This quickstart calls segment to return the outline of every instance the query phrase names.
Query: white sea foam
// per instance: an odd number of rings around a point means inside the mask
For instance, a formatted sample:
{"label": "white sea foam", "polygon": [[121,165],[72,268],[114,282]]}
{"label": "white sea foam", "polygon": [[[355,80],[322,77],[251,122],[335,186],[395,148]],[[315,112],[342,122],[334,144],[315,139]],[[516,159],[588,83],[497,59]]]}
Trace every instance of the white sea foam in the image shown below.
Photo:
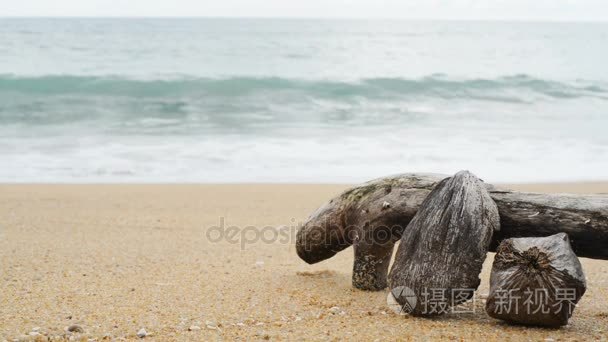
{"label": "white sea foam", "polygon": [[0,182],[331,182],[352,183],[401,172],[428,172],[451,173],[467,168],[490,182],[605,180],[608,163],[608,84],[606,24],[436,23],[326,21],[204,20],[41,20],[17,19],[0,21],[0,112]]}

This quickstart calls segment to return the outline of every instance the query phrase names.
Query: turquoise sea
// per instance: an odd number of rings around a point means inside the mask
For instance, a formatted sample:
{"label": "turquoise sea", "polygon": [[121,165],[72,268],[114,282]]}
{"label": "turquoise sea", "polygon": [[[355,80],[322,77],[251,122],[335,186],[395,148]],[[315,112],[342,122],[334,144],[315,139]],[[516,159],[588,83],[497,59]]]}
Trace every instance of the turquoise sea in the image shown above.
{"label": "turquoise sea", "polygon": [[244,19],[82,19],[0,19],[0,182],[282,182],[351,183],[400,172],[454,172],[467,168],[485,180],[497,182],[604,180],[608,179],[608,23],[468,22]]}

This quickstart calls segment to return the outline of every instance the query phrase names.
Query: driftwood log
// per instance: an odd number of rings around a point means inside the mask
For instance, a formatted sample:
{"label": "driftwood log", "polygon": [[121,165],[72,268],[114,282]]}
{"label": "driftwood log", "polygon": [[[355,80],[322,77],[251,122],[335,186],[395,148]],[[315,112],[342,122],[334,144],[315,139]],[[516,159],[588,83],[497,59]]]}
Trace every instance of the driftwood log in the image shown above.
{"label": "driftwood log", "polygon": [[[296,241],[296,250],[301,259],[311,264],[327,259],[352,245],[354,249],[353,286],[363,290],[381,290],[387,286],[387,273],[394,245],[400,238],[421,204],[437,183],[449,176],[433,174],[401,174],[372,181],[350,189],[334,198],[314,212],[298,231]],[[501,230],[494,233],[490,250],[494,250],[503,239],[514,237],[542,237],[564,232],[569,235],[573,249],[577,256],[608,260],[608,195],[537,194],[502,190],[486,183],[487,190],[499,209]]]}
{"label": "driftwood log", "polygon": [[492,317],[519,324],[555,327],[567,325],[576,305],[586,290],[585,277],[580,263],[570,246],[568,236],[562,232],[548,237],[538,238],[516,238],[504,240],[498,247],[491,274],[490,283],[490,291],[486,305],[486,311]]}
{"label": "driftwood log", "polygon": [[450,308],[471,299],[480,282],[479,276],[489,248],[493,232],[499,230],[499,216],[497,207],[482,182],[471,173],[464,171],[440,182],[422,203],[420,208],[403,233],[389,277],[391,293],[403,293],[404,288],[412,290],[417,299],[414,306],[407,298],[395,297],[396,302],[411,308],[410,315],[435,315],[447,313]]}

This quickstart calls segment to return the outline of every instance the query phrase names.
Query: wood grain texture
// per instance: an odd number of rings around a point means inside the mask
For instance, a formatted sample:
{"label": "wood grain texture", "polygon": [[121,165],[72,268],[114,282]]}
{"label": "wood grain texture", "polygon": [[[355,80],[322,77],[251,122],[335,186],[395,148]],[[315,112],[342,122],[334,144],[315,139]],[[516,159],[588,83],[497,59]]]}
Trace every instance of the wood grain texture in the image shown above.
{"label": "wood grain texture", "polygon": [[[412,315],[432,315],[448,313],[450,308],[466,301],[472,297],[480,282],[479,276],[490,244],[493,232],[500,228],[498,210],[481,180],[469,172],[461,171],[454,176],[441,181],[427,197],[416,214],[403,233],[389,277],[391,291],[399,287],[411,289],[417,298],[416,304],[409,308]],[[405,304],[405,298],[396,297],[397,303]]]}
{"label": "wood grain texture", "polygon": [[[386,276],[394,243],[398,240],[424,200],[437,183],[449,176],[434,174],[400,174],[371,181],[346,191],[326,203],[311,215],[297,233],[296,250],[301,259],[312,264],[327,259],[354,244],[355,256],[353,271],[353,287],[365,290],[380,290],[387,286]],[[542,237],[564,232],[570,236],[572,248],[578,256],[608,260],[608,195],[543,194],[519,192],[500,189],[489,184],[485,185],[499,210],[501,230],[494,234],[490,249],[494,251],[502,240],[513,237]]]}

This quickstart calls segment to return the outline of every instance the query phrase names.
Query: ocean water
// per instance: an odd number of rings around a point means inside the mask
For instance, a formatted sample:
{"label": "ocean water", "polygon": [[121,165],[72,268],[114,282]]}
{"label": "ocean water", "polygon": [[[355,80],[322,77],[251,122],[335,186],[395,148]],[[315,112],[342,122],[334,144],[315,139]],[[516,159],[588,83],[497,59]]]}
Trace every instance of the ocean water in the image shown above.
{"label": "ocean water", "polygon": [[544,23],[241,19],[0,19],[0,182],[359,182],[385,175],[404,172],[454,172],[467,168],[489,182],[508,182],[603,180],[608,179],[608,23]]}

